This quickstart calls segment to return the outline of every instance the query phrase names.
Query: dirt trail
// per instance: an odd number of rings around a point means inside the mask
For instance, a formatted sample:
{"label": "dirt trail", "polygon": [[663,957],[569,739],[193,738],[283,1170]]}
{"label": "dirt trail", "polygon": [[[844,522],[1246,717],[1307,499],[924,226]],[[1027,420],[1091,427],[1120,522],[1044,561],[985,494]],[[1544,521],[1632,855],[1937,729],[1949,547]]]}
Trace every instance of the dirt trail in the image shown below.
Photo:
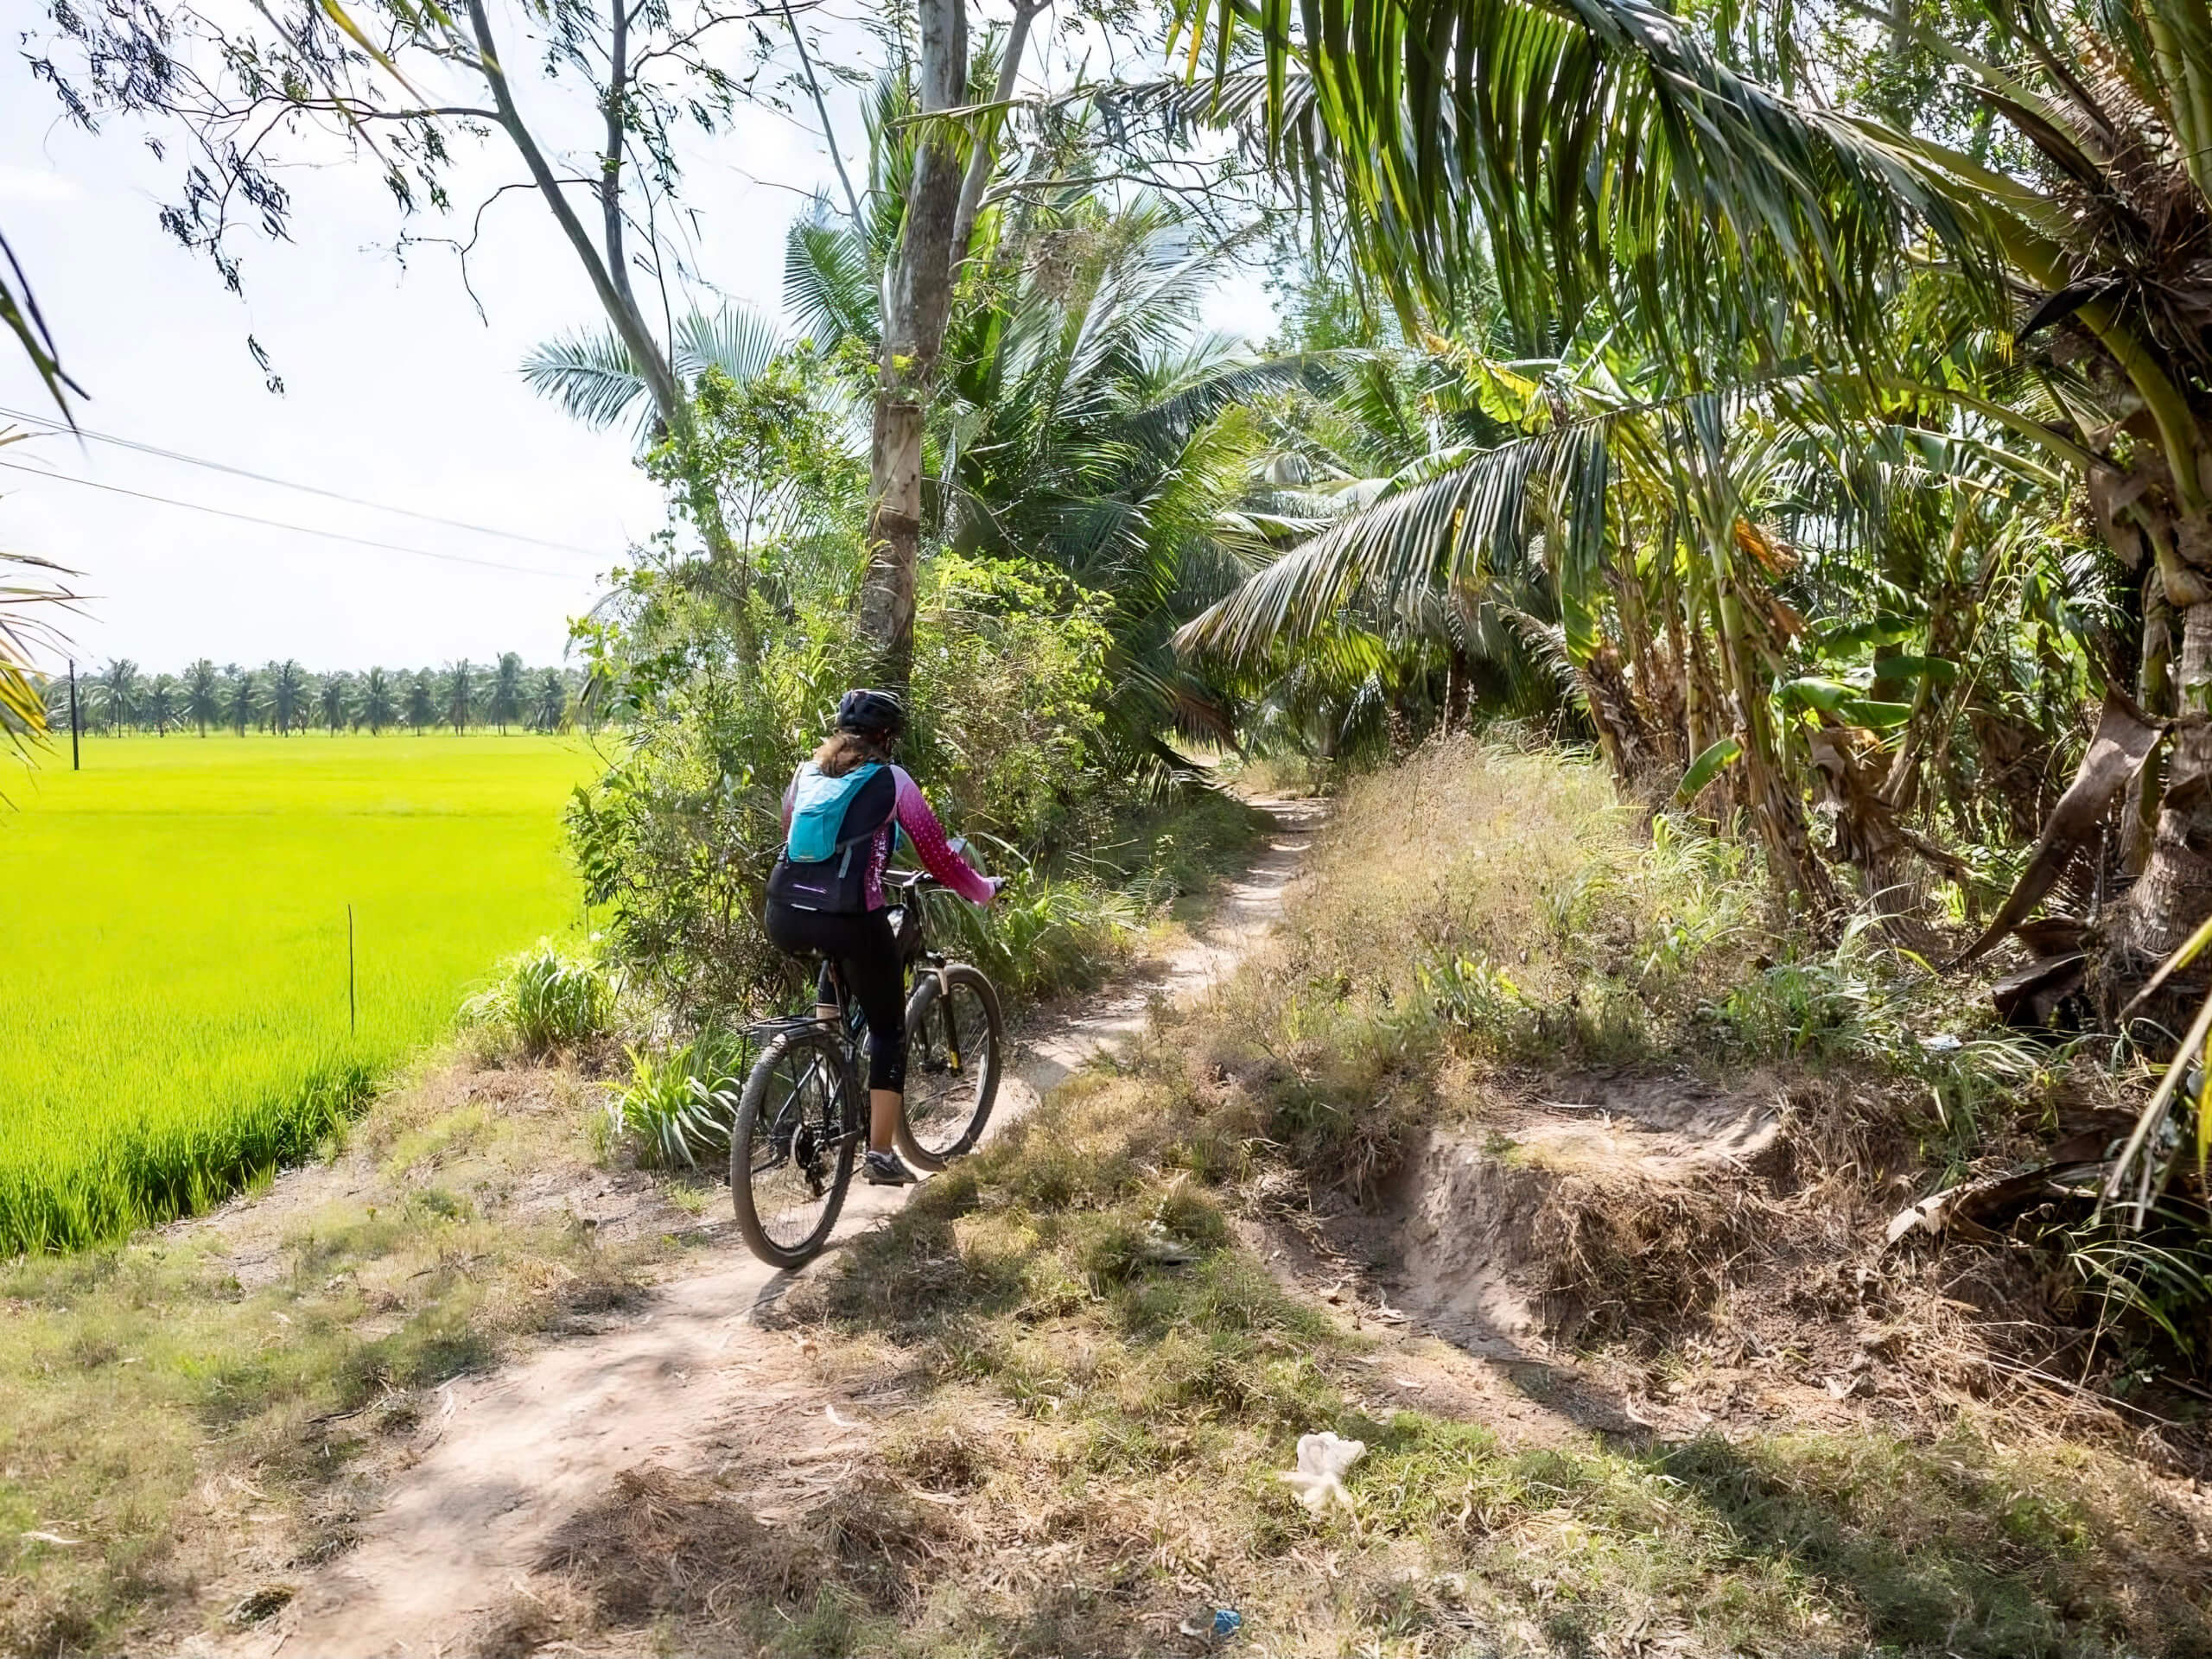
{"label": "dirt trail", "polygon": [[[660,1287],[645,1313],[602,1333],[557,1343],[492,1373],[449,1384],[429,1410],[436,1436],[389,1486],[356,1547],[310,1576],[283,1614],[213,1652],[245,1656],[433,1655],[462,1652],[494,1610],[527,1595],[530,1573],[568,1518],[603,1495],[620,1473],[646,1465],[696,1468],[747,1420],[803,1414],[836,1426],[833,1403],[789,1338],[760,1330],[753,1315],[792,1282],[753,1259],[732,1230],[698,1255],[692,1271]],[[1179,999],[1203,992],[1272,926],[1320,813],[1317,803],[1266,803],[1279,823],[1264,853],[1230,889],[1196,940],[1150,965],[1151,974],[1035,1031],[1022,1033],[993,1120],[995,1129],[1019,1116],[1101,1050],[1141,1030],[1153,997]],[[846,1239],[893,1211],[904,1195],[856,1184],[837,1230]]]}

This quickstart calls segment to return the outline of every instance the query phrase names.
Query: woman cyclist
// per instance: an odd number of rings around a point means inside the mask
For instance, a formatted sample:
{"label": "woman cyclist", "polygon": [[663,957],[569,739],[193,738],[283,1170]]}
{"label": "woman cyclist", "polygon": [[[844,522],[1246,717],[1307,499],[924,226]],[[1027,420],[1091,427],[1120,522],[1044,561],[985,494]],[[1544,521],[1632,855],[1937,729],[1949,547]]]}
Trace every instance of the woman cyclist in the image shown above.
{"label": "woman cyclist", "polygon": [[791,954],[819,953],[825,960],[817,995],[817,1014],[833,1018],[832,966],[862,1010],[870,1035],[868,1150],[865,1160],[866,1179],[879,1185],[905,1185],[916,1179],[891,1145],[902,1107],[906,1054],[903,966],[887,911],[881,880],[897,836],[902,830],[931,874],[962,897],[979,905],[990,904],[1001,883],[982,875],[949,843],[938,820],[910,775],[890,759],[905,722],[904,705],[890,692],[855,688],[840,700],[834,734],[797,772],[782,802],[787,849],[770,880],[765,923],[772,942]]}

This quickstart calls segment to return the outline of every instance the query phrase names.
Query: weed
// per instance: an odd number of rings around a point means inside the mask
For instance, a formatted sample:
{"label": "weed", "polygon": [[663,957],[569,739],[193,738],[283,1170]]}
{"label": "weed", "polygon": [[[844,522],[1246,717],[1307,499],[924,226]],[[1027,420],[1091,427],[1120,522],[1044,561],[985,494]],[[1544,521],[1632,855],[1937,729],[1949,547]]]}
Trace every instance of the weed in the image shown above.
{"label": "weed", "polygon": [[613,1092],[607,1102],[607,1118],[616,1136],[632,1147],[641,1166],[667,1169],[693,1167],[702,1158],[727,1157],[738,1098],[752,1058],[749,1044],[741,1035],[709,1031],[656,1055],[637,1047],[628,1049],[631,1080]]}
{"label": "weed", "polygon": [[946,894],[931,894],[931,933],[938,949],[978,965],[1005,991],[1018,997],[1046,996],[1095,984],[1134,951],[1142,912],[1132,897],[1090,879],[1051,876],[1033,868],[1018,871],[988,910],[980,910]]}
{"label": "weed", "polygon": [[492,984],[463,1004],[461,1018],[480,1029],[495,1053],[512,1052],[533,1059],[577,1047],[608,1031],[614,1007],[614,987],[604,966],[591,957],[566,952],[550,938],[502,963]]}
{"label": "weed", "polygon": [[[2110,1453],[1999,1444],[1968,1419],[1927,1443],[1872,1427],[1822,1435],[1788,1428],[1608,1446],[1572,1427],[1566,1401],[1532,1392],[1551,1433],[1367,1404],[1380,1368],[1363,1336],[1288,1290],[1240,1243],[1224,1211],[1249,1195],[1202,1183],[1161,1155],[1236,1109],[1185,1083],[1184,1046],[1226,1013],[1215,1008],[1176,1026],[1147,1059],[1114,1077],[1082,1077],[963,1167],[963,1190],[941,1197],[929,1186],[883,1229],[857,1239],[844,1269],[794,1289],[779,1314],[900,1376],[915,1414],[884,1446],[883,1469],[935,1500],[899,1508],[872,1491],[838,1512],[820,1548],[839,1556],[824,1585],[838,1639],[859,1649],[938,1656],[1017,1651],[1148,1652],[1142,1633],[1188,1621],[1193,1604],[1239,1605],[1255,1651],[1446,1653],[1477,1631],[1501,1655],[1629,1651],[1657,1640],[1681,1652],[1955,1654],[1965,1659],[2199,1652],[2212,1640],[2212,1581],[2178,1503]],[[1366,1441],[1348,1514],[1310,1515],[1275,1478],[1301,1434],[1325,1427]],[[1601,1280],[1643,1260],[1647,1294],[1674,1274],[1662,1241],[1623,1236],[1591,1269]],[[883,1534],[886,1516],[931,1525],[925,1549]],[[1019,1563],[1048,1560],[1052,1593]],[[938,1504],[968,1495],[957,1529]]]}

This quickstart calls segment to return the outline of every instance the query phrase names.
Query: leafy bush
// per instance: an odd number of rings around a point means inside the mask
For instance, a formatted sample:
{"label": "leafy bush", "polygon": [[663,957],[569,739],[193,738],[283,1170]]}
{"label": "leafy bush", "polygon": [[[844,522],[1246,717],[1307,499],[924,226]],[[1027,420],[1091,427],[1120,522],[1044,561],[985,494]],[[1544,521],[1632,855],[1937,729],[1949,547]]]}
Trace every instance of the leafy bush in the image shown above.
{"label": "leafy bush", "polygon": [[[754,593],[737,602],[695,592],[668,575],[628,576],[610,613],[584,630],[601,685],[632,714],[630,741],[598,785],[577,793],[568,818],[591,902],[604,907],[611,950],[654,992],[699,1025],[776,1001],[797,982],[791,963],[767,942],[759,920],[764,883],[782,841],[781,797],[793,770],[820,741],[841,691],[864,677],[865,655],[842,599],[792,590],[781,610]],[[1082,840],[1084,817],[1127,797],[1097,766],[1109,640],[1094,601],[1062,579],[1027,565],[940,554],[925,567],[913,663],[912,725],[900,758],[957,831],[997,839],[1026,856]],[[1054,891],[1039,898],[1038,914],[1015,922],[1020,939],[1064,954],[1041,975],[1014,975],[1008,988],[1064,981],[1076,944],[1114,944],[1113,930],[1074,916],[1073,900]]]}
{"label": "leafy bush", "polygon": [[751,1058],[750,1046],[742,1037],[711,1031],[658,1055],[633,1047],[627,1051],[632,1080],[613,1094],[607,1104],[610,1126],[617,1138],[632,1147],[640,1166],[664,1168],[690,1167],[702,1159],[727,1156],[739,1096]]}
{"label": "leafy bush", "polygon": [[614,985],[602,965],[592,958],[567,953],[550,939],[541,939],[537,944],[504,963],[493,983],[464,1004],[463,1019],[488,1035],[498,1047],[535,1057],[578,1046],[609,1031],[615,1005]]}

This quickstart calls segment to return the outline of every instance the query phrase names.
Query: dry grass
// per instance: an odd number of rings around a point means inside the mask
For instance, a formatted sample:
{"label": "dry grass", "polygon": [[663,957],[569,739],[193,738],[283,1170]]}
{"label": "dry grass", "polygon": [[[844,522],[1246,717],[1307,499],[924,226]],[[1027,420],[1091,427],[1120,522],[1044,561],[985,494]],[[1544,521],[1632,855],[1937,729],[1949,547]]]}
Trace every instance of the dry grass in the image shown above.
{"label": "dry grass", "polygon": [[[2203,1503],[2101,1426],[2070,1440],[2044,1411],[1939,1387],[1914,1338],[1970,1345],[1969,1320],[1925,1261],[1872,1268],[1860,1236],[1906,1161],[1950,1143],[1939,1103],[1978,1107],[1980,1139],[2049,1107],[2044,1078],[2005,1102],[1980,1073],[1916,1071],[1908,1024],[1857,982],[1864,958],[1809,956],[1763,927],[1760,894],[1716,852],[1643,844],[1593,777],[1552,760],[1452,746],[1350,794],[1278,938],[1207,1005],[1167,1019],[1133,1063],[1084,1075],[781,1305],[832,1366],[896,1381],[906,1403],[858,1482],[776,1541],[804,1551],[811,1574],[680,1619],[660,1639],[696,1651],[941,1656],[1201,1653],[1213,1609],[1237,1608],[1250,1650],[1272,1654],[2172,1656],[2212,1653],[2212,1560]],[[1357,1263],[1323,1255],[1307,1282],[1258,1254],[1264,1218],[1327,1246],[1347,1202],[1384,1195],[1422,1130],[1517,1127],[1560,1078],[1640,1086],[1683,1063],[1723,1095],[1754,1061],[1782,1118],[1756,1160],[1643,1166],[1497,1134],[1490,1157],[1529,1201],[1498,1246],[1560,1328],[1593,1347],[1577,1362],[1484,1364],[1363,1313]],[[1366,1441],[1349,1510],[1309,1515],[1277,1479],[1301,1434],[1325,1428]],[[1824,1370],[1851,1378],[1847,1404],[1821,1391]],[[1326,1273],[1352,1284],[1332,1303],[1316,1294]]]}
{"label": "dry grass", "polygon": [[361,1473],[407,1453],[426,1389],[493,1362],[512,1340],[632,1298],[662,1245],[655,1236],[606,1241],[575,1219],[609,1177],[591,1165],[582,1088],[567,1073],[433,1071],[382,1100],[331,1163],[296,1172],[218,1214],[99,1250],[18,1261],[0,1272],[0,1521],[13,1559],[0,1587],[0,1649],[32,1656],[145,1649],[213,1608],[244,1624],[276,1610],[308,1567],[346,1548],[362,1498]]}
{"label": "dry grass", "polygon": [[[1959,1413],[1942,1433],[1920,1439],[1864,1421],[1826,1433],[1788,1428],[1621,1440],[1585,1428],[1564,1395],[1510,1422],[1445,1409],[1400,1409],[1389,1382],[1429,1351],[1298,1294],[1238,1242],[1231,1215],[1268,1154],[1249,1109],[1187,1087],[1181,1063],[1160,1058],[1128,1075],[1083,1077],[993,1148],[925,1189],[891,1225],[856,1244],[848,1268],[797,1291],[784,1310],[840,1363],[898,1378],[910,1407],[877,1443],[868,1477],[801,1529],[813,1576],[675,1630],[679,1649],[932,1656],[1198,1653],[1206,1643],[1178,1634],[1222,1605],[1239,1609],[1255,1651],[1287,1654],[1943,1654],[1981,1656],[2200,1653],[2212,1643],[2212,1580],[2195,1503],[2111,1451],[2018,1437],[1990,1414]],[[1325,1428],[1366,1441],[1351,1512],[1310,1516],[1276,1480],[1300,1434]]]}

